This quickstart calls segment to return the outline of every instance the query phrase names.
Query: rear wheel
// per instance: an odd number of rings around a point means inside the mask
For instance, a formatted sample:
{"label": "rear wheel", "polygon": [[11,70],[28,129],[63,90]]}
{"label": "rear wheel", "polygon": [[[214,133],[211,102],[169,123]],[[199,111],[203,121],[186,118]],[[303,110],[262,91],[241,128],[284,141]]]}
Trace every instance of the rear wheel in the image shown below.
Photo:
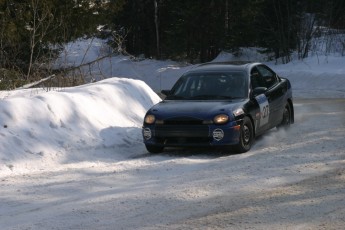
{"label": "rear wheel", "polygon": [[243,124],[241,125],[240,134],[240,138],[239,142],[235,147],[235,151],[238,153],[243,153],[249,151],[252,145],[254,140],[254,136],[253,127],[251,120],[247,117],[246,116],[243,120]]}
{"label": "rear wheel", "polygon": [[291,110],[290,105],[291,104],[287,103],[284,109],[282,120],[282,122],[277,126],[278,130],[280,128],[289,128],[291,124]]}
{"label": "rear wheel", "polygon": [[164,148],[164,147],[152,145],[145,145],[148,152],[153,153],[159,153],[163,152]]}

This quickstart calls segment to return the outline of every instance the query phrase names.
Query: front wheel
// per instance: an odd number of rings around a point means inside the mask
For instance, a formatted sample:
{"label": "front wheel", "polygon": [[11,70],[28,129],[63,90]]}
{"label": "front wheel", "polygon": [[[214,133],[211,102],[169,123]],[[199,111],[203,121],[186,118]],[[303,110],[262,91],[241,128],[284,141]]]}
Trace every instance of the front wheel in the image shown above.
{"label": "front wheel", "polygon": [[247,117],[246,116],[243,120],[243,124],[241,125],[240,134],[240,138],[239,142],[235,147],[235,151],[238,153],[243,153],[249,151],[252,145],[254,140],[254,136],[253,127],[251,120]]}
{"label": "front wheel", "polygon": [[164,147],[152,145],[145,145],[148,152],[153,153],[159,153],[163,152],[164,148]]}

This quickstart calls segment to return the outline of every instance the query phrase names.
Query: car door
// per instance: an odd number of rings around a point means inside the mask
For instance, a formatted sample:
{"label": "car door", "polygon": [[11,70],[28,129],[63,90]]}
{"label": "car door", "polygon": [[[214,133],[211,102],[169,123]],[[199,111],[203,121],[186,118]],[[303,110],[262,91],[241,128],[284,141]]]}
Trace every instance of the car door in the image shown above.
{"label": "car door", "polygon": [[284,88],[282,84],[280,84],[280,80],[276,73],[273,71],[268,67],[264,65],[258,65],[257,69],[262,78],[263,83],[266,86],[267,90],[265,94],[267,98],[269,106],[269,111],[268,128],[270,128],[274,127],[280,123],[282,118],[281,116],[281,112],[283,109],[285,105],[284,100],[284,94],[285,86]]}
{"label": "car door", "polygon": [[251,97],[253,99],[253,103],[256,104],[256,108],[254,112],[253,111],[254,124],[256,132],[256,134],[260,134],[266,130],[270,127],[269,122],[270,112],[270,108],[267,96],[266,95],[267,91],[266,84],[262,76],[258,70],[256,66],[251,70],[250,77],[250,86],[252,94]]}

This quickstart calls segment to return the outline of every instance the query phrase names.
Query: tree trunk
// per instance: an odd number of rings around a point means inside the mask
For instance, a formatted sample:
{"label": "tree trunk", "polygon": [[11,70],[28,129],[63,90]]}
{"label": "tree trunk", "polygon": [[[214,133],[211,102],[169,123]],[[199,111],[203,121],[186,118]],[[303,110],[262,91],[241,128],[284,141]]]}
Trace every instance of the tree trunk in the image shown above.
{"label": "tree trunk", "polygon": [[160,45],[159,30],[159,26],[158,9],[158,0],[154,0],[155,16],[155,22],[156,38],[156,50],[157,58],[160,59]]}

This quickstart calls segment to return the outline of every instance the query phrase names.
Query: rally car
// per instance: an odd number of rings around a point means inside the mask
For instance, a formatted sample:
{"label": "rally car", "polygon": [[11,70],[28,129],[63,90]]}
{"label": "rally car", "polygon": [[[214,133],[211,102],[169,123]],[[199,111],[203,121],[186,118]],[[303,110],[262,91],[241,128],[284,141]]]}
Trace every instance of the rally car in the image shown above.
{"label": "rally car", "polygon": [[294,111],[291,85],[288,79],[280,77],[269,67],[261,63],[208,63],[202,64],[183,74],[170,90],[163,90],[162,94],[166,95],[165,99],[148,110],[144,118],[142,133],[145,146],[150,153],[158,153],[164,151],[164,147],[226,147],[230,146],[233,151],[240,153],[247,152],[252,147],[255,137],[272,128],[289,127],[294,121]]}

